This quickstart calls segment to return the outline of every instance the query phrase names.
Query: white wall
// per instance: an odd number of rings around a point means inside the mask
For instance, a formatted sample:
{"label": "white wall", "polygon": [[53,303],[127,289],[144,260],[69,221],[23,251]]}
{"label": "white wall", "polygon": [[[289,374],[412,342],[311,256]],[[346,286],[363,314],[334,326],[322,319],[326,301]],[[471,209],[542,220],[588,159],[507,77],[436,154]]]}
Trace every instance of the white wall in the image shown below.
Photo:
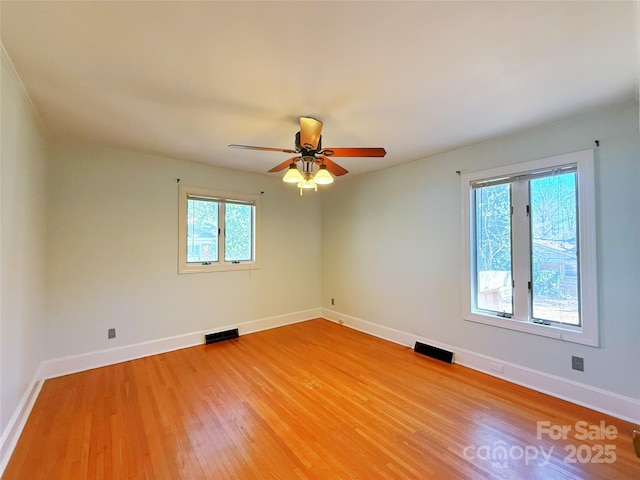
{"label": "white wall", "polygon": [[[640,400],[640,321],[640,187],[640,141],[637,104],[620,106],[370,174],[345,179],[322,196],[323,307],[364,320],[525,367]],[[460,181],[456,171],[475,171],[594,147],[596,138],[602,142],[596,152],[596,172],[600,349],[464,321],[461,310],[462,282],[462,247]],[[571,369],[571,354],[585,357],[585,371],[581,373]]]}
{"label": "white wall", "polygon": [[[54,145],[50,160],[47,257],[48,265],[46,306],[48,319],[46,358],[51,359],[120,346],[316,308],[320,306],[320,201],[318,195],[299,196],[298,190],[282,183],[279,176],[258,175],[119,150]],[[218,272],[177,275],[178,239],[178,177],[181,184],[248,193],[264,192],[261,198],[261,269],[252,271]],[[117,338],[108,341],[107,330],[111,327],[117,328]]]}
{"label": "white wall", "polygon": [[46,153],[45,140],[26,97],[22,95],[21,84],[3,50],[1,66],[0,192],[0,301],[0,432],[7,432],[10,421],[29,386],[43,358],[45,281],[44,274],[46,230]]}

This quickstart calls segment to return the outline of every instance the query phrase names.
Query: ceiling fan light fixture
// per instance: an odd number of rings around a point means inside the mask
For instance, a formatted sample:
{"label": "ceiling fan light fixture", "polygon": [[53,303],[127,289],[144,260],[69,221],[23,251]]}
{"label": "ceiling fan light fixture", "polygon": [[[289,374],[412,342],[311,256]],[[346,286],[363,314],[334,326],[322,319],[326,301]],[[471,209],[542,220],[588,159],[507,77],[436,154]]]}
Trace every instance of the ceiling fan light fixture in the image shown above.
{"label": "ceiling fan light fixture", "polygon": [[305,189],[313,189],[317,192],[317,185],[312,178],[307,180],[303,180],[297,184],[297,185],[300,190],[300,196],[302,196]]}
{"label": "ceiling fan light fixture", "polygon": [[328,171],[326,165],[320,164],[318,172],[314,175],[313,181],[317,184],[322,185],[329,184],[333,183],[334,179]]}
{"label": "ceiling fan light fixture", "polygon": [[317,190],[317,185],[312,178],[308,180],[303,180],[298,183],[298,188],[303,189],[312,189],[312,188]]}
{"label": "ceiling fan light fixture", "polygon": [[289,166],[289,168],[283,178],[283,182],[290,183],[296,183],[303,182],[304,179],[293,161]]}

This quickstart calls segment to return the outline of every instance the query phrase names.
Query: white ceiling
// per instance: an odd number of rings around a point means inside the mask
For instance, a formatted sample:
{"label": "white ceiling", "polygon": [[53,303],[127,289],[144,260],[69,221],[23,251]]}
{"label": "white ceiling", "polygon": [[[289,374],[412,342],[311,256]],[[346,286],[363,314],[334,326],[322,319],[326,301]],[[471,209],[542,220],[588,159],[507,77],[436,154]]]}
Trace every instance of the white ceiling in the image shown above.
{"label": "white ceiling", "polygon": [[638,2],[185,2],[36,2],[3,0],[0,4],[1,40],[53,140],[85,141],[249,171],[263,172],[288,158],[286,153],[233,150],[226,146],[231,143],[293,148],[299,115],[310,115],[324,121],[323,147],[386,147],[387,157],[334,159],[354,173],[379,169],[579,114],[602,106],[637,99],[638,79]]}

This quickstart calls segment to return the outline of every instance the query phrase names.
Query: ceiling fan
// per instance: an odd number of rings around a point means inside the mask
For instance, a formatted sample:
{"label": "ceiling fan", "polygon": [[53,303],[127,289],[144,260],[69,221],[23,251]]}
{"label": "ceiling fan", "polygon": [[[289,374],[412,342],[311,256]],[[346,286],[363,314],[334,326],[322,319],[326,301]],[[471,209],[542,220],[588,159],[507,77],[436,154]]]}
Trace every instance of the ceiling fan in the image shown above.
{"label": "ceiling fan", "polygon": [[[317,189],[317,184],[328,184],[333,182],[332,174],[336,176],[341,176],[349,172],[345,169],[327,157],[383,157],[387,154],[384,148],[325,148],[321,146],[322,139],[321,135],[323,123],[315,118],[302,116],[300,120],[300,131],[295,134],[295,149],[286,149],[232,144],[228,147],[254,150],[283,152],[296,155],[268,170],[268,172],[277,172],[289,168],[282,180],[289,183],[296,183],[300,190],[312,188]],[[314,166],[318,164],[318,170],[314,173]],[[299,161],[301,165],[301,170],[296,166]]]}

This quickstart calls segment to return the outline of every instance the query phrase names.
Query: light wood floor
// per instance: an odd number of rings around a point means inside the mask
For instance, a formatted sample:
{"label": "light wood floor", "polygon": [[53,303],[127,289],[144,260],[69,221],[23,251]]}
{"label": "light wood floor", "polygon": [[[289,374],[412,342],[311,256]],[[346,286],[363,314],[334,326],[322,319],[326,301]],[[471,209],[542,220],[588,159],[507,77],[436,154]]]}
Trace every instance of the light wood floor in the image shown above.
{"label": "light wood floor", "polygon": [[[640,459],[634,456],[631,438],[632,424],[523,388],[457,365],[450,365],[416,354],[411,350],[323,320],[313,320],[206,346],[200,346],[49,380],[45,383],[3,478],[12,480],[59,479],[383,479],[640,479]],[[599,430],[601,423],[617,430],[616,439],[576,440],[575,424],[580,421]],[[573,427],[565,441],[537,435],[537,421]],[[545,463],[540,449],[551,456]],[[570,444],[575,446],[576,455],[572,457]],[[503,451],[503,458],[490,458]]]}

